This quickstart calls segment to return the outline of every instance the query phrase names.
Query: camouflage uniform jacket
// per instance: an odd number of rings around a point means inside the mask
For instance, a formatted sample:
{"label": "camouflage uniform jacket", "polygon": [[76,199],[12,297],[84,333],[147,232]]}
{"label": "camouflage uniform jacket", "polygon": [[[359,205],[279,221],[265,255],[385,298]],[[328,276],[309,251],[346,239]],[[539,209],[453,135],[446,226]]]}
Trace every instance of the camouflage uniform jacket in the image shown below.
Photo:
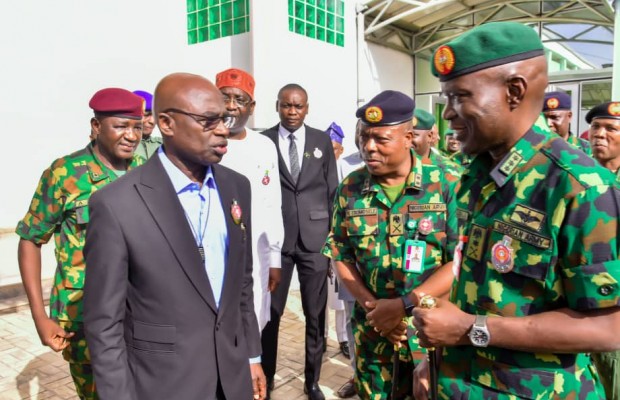
{"label": "camouflage uniform jacket", "polygon": [[468,166],[471,162],[472,161],[472,157],[460,151],[457,152],[452,154],[448,157],[450,161],[451,161],[464,168]]}
{"label": "camouflage uniform jacket", "polygon": [[[341,261],[358,267],[366,287],[378,298],[396,298],[409,293],[423,282],[440,266],[451,261],[457,238],[457,228],[455,195],[458,180],[453,177],[448,181],[440,168],[421,158],[412,151],[413,166],[403,189],[403,193],[393,205],[365,167],[357,170],[346,177],[338,188],[334,206],[332,228],[322,253],[335,261]],[[427,235],[420,235],[419,239],[427,243],[423,271],[419,273],[405,272],[402,267],[405,239],[413,238],[417,230],[406,229],[407,222],[411,220],[418,222],[424,218],[432,218],[433,230]],[[392,352],[393,348],[386,339],[379,336],[366,322],[364,310],[356,303],[354,313],[357,329],[363,331],[367,339],[378,344],[364,343],[365,348],[373,348],[376,353]],[[417,344],[410,341],[413,350],[417,349]]]}
{"label": "camouflage uniform jacket", "polygon": [[[618,281],[620,277],[617,235],[620,208],[618,190],[609,185],[611,174],[592,159],[551,132],[541,119],[521,138],[498,165],[492,168],[489,153],[479,154],[464,173],[457,197],[459,226],[459,242],[454,264],[456,278],[451,293],[451,301],[467,313],[488,315],[492,317],[522,317],[562,308],[586,311],[618,306],[620,299]],[[532,353],[493,347],[458,346],[445,348],[439,374],[439,389],[441,398],[502,399],[549,399],[564,398],[597,399],[603,396],[595,370],[586,354]],[[500,261],[512,260],[514,264],[502,273]],[[507,245],[509,251],[500,252],[502,242]]]}
{"label": "camouflage uniform jacket", "polygon": [[589,142],[585,140],[571,134],[569,134],[569,136],[567,140],[567,142],[578,148],[591,157],[592,153],[591,148]]}
{"label": "camouflage uniform jacket", "polygon": [[[17,226],[16,233],[23,239],[39,244],[46,244],[54,234],[57,267],[50,300],[50,315],[53,320],[82,322],[82,290],[84,283],[84,264],[83,249],[87,224],[89,220],[88,201],[93,192],[116,179],[115,173],[98,160],[93,151],[93,147],[90,143],[87,147],[72,154],[55,160],[50,167],[43,172],[27,213]],[[142,158],[135,155],[130,168],[142,163]]]}
{"label": "camouflage uniform jacket", "polygon": [[156,153],[158,148],[162,145],[162,138],[157,136],[150,135],[148,138],[142,138],[135,151],[135,154],[141,157],[146,160]]}
{"label": "camouflage uniform jacket", "polygon": [[428,158],[431,164],[438,166],[446,175],[446,179],[452,179],[456,178],[456,181],[460,180],[461,174],[463,169],[461,165],[456,163],[448,157],[441,154],[437,149],[431,148]]}

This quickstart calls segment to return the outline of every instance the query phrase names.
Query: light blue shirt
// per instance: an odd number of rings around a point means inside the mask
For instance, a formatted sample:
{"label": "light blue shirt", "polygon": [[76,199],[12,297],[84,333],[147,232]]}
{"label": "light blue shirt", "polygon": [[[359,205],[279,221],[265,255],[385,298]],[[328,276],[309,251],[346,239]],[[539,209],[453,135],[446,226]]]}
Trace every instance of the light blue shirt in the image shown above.
{"label": "light blue shirt", "polygon": [[[221,201],[215,180],[210,166],[208,165],[202,187],[192,181],[177,167],[167,157],[162,145],[157,153],[172,183],[179,200],[184,210],[189,225],[195,238],[197,247],[202,243],[205,253],[204,265],[213,293],[216,305],[219,309],[222,288],[225,276],[225,267],[228,255],[228,237],[224,211],[221,205]],[[261,363],[261,356],[248,359],[251,364]]]}
{"label": "light blue shirt", "polygon": [[210,166],[208,166],[202,186],[192,181],[177,167],[169,159],[161,146],[158,151],[158,155],[172,183],[179,200],[182,206],[198,247],[202,244],[205,255],[204,265],[213,293],[216,305],[218,309],[225,275],[225,269],[228,253],[228,237],[224,211],[222,207],[216,183]]}

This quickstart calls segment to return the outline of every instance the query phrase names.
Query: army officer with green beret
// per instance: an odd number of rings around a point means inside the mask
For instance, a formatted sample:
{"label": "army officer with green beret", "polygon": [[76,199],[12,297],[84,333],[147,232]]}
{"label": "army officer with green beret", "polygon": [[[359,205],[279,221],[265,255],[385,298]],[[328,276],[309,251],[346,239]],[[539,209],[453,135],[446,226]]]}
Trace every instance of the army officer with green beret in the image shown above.
{"label": "army officer with green beret", "polygon": [[[413,309],[414,319],[421,345],[443,348],[438,374],[438,395],[445,399],[602,399],[605,395],[588,353],[620,349],[620,302],[618,246],[620,194],[611,183],[613,176],[584,153],[550,131],[540,114],[548,79],[544,49],[537,33],[529,27],[516,23],[484,23],[434,51],[432,73],[439,77],[446,104],[443,115],[462,143],[464,152],[477,155],[463,176],[457,198],[459,225],[459,241],[454,259],[455,278],[449,301],[439,299],[435,309]],[[428,366],[424,362],[416,372],[416,398],[423,399]]]}

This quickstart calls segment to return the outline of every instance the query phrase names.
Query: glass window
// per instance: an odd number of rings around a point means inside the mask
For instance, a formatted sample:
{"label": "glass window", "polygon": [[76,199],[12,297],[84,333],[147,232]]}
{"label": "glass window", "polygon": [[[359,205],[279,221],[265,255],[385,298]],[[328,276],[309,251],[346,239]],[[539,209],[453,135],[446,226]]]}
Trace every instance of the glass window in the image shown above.
{"label": "glass window", "polygon": [[344,0],[288,0],[289,31],[314,39],[336,45],[340,47],[344,47],[345,40],[344,5]]}
{"label": "glass window", "polygon": [[[250,0],[186,0],[187,4],[187,19],[188,41],[189,45],[234,35],[244,33],[249,31],[249,4]],[[289,10],[293,1],[289,1]]]}

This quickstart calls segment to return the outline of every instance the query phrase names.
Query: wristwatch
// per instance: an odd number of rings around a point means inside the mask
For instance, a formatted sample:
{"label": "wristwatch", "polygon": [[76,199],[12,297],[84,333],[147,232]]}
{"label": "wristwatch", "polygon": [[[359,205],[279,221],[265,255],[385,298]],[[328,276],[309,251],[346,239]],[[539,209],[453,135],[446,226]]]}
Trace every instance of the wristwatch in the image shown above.
{"label": "wristwatch", "polygon": [[403,303],[406,316],[411,317],[413,312],[413,310],[415,307],[413,303],[411,301],[408,294],[400,297],[400,298]]}
{"label": "wristwatch", "polygon": [[490,335],[489,331],[487,327],[487,316],[483,315],[476,315],[475,321],[468,335],[472,344],[477,347],[487,347],[490,341]]}

